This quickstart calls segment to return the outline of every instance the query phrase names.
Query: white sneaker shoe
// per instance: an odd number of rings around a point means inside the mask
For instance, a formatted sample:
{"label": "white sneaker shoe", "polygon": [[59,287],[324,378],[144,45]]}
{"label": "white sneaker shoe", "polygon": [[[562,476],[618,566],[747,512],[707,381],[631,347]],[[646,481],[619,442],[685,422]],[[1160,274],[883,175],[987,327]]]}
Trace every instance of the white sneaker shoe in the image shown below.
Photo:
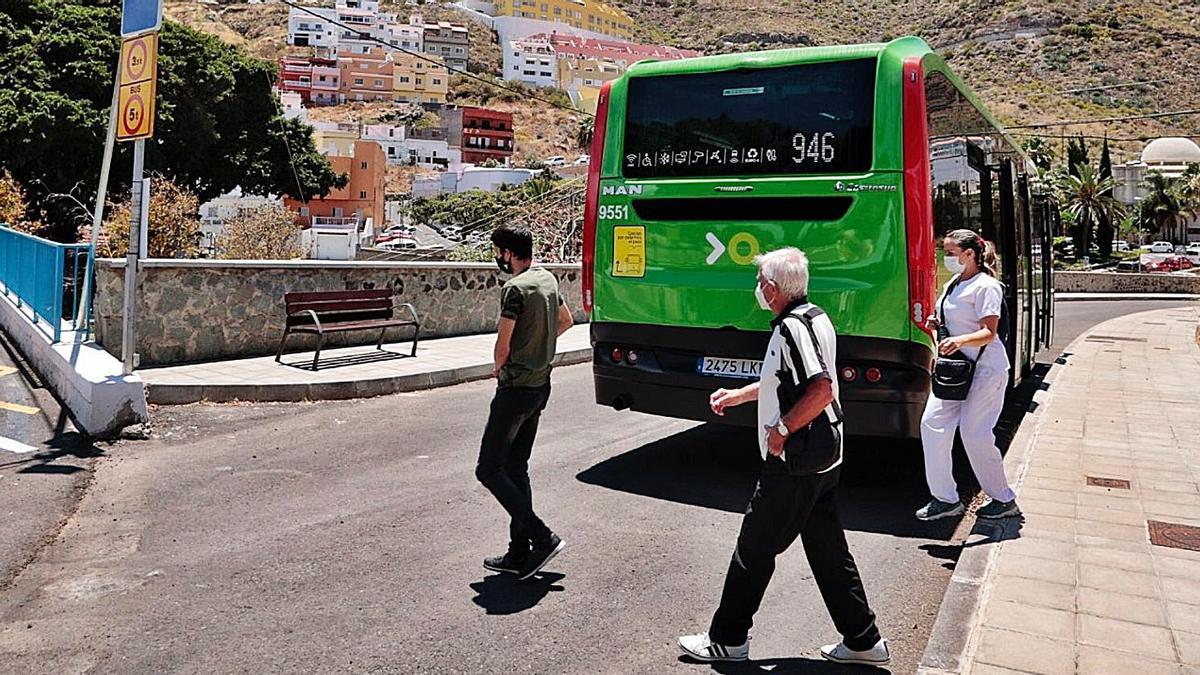
{"label": "white sneaker shoe", "polygon": [[882,639],[869,649],[864,651],[855,651],[850,649],[843,643],[834,644],[823,646],[820,650],[823,657],[833,662],[845,664],[858,664],[880,666],[888,664],[891,658],[889,648],[886,640]]}
{"label": "white sneaker shoe", "polygon": [[702,662],[737,661],[745,661],[748,657],[748,647],[749,639],[741,645],[723,645],[712,642],[707,632],[694,635],[683,636],[678,639],[678,644],[685,655]]}

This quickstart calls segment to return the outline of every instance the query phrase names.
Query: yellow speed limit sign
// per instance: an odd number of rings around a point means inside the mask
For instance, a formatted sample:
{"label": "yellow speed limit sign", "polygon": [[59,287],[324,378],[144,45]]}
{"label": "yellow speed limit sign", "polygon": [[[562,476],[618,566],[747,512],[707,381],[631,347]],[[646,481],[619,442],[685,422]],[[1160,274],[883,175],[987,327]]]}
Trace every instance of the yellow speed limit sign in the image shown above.
{"label": "yellow speed limit sign", "polygon": [[117,139],[123,141],[146,139],[153,135],[157,69],[157,32],[126,39],[122,44],[120,60]]}

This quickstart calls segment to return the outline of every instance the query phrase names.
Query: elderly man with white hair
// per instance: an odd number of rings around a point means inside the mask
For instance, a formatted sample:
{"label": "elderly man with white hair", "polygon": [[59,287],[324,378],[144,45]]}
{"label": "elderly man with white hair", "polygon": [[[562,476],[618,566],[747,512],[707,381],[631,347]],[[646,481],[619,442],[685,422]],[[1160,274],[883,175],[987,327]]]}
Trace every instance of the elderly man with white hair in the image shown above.
{"label": "elderly man with white hair", "polygon": [[718,390],[709,398],[714,414],[723,415],[726,408],[757,400],[760,448],[764,461],[760,478],[744,517],[719,604],[708,632],[678,638],[683,653],[702,662],[747,660],[749,631],[775,567],[775,558],[800,537],[814,577],[842,641],[821,647],[823,657],[841,663],[884,665],[890,661],[890,650],[878,630],[838,515],[837,488],[842,457],[842,418],[836,378],[836,332],[827,314],[808,301],[808,261],[803,251],[787,247],[757,257],[758,279],[755,295],[761,308],[773,313],[772,330],[759,381],[737,390]]}

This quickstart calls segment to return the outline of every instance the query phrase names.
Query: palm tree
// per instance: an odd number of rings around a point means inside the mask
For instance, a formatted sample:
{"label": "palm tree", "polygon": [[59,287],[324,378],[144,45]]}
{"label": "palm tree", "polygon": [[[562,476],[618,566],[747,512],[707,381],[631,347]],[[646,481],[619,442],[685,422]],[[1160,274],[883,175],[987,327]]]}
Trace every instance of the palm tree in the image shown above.
{"label": "palm tree", "polygon": [[591,145],[594,132],[594,120],[589,117],[581,117],[576,122],[575,137],[575,141],[578,148],[584,150],[588,150]]}
{"label": "palm tree", "polygon": [[1082,250],[1076,253],[1085,259],[1089,255],[1093,232],[1106,217],[1111,223],[1119,220],[1125,213],[1125,206],[1112,195],[1116,184],[1111,177],[1100,179],[1097,169],[1089,164],[1078,164],[1077,175],[1068,174],[1061,178],[1060,189],[1064,209],[1074,220],[1080,229]]}
{"label": "palm tree", "polygon": [[1200,219],[1200,162],[1189,165],[1178,181],[1176,188],[1176,194],[1183,210],[1187,211],[1192,217]]}
{"label": "palm tree", "polygon": [[1150,172],[1144,177],[1141,187],[1148,192],[1139,203],[1139,213],[1143,224],[1150,223],[1168,238],[1177,239],[1175,229],[1182,220],[1182,208],[1171,180],[1159,172]]}

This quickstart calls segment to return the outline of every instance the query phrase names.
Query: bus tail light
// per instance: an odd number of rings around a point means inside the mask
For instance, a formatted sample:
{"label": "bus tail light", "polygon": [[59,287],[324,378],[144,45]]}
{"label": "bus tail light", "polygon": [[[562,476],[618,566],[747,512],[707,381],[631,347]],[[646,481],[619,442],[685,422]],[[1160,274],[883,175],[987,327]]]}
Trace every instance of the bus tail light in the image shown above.
{"label": "bus tail light", "polygon": [[614,348],[611,354],[611,358],[614,363],[619,364],[624,360],[624,352],[619,348]]}
{"label": "bus tail light", "polygon": [[878,384],[882,379],[882,372],[879,368],[871,367],[865,371],[864,375],[867,382],[873,384]]}
{"label": "bus tail light", "polygon": [[903,70],[903,109],[904,193],[909,285],[910,318],[917,327],[932,337],[933,332],[925,320],[933,310],[936,281],[936,260],[934,248],[928,129],[922,60],[914,56],[905,60]]}
{"label": "bus tail light", "polygon": [[583,294],[582,302],[584,311],[591,314],[594,303],[596,231],[597,224],[601,169],[605,159],[603,155],[604,151],[611,82],[606,82],[601,88],[596,109],[588,170],[584,215],[584,229],[583,233],[581,283]]}

